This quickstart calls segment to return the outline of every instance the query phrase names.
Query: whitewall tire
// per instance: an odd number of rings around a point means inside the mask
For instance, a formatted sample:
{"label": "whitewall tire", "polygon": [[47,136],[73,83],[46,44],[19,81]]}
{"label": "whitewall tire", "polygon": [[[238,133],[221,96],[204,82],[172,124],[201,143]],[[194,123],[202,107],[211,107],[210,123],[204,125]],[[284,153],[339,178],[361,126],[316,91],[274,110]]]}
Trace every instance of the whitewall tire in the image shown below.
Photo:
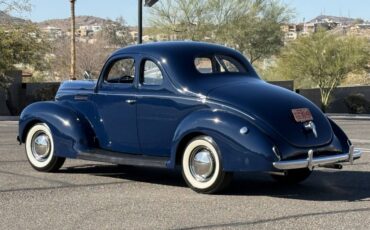
{"label": "whitewall tire", "polygon": [[27,158],[32,167],[39,171],[45,171],[47,172],[56,171],[64,164],[65,158],[54,156],[54,142],[52,134],[49,128],[46,124],[42,123],[38,123],[31,127],[27,134],[25,145]]}
{"label": "whitewall tire", "polygon": [[182,161],[182,173],[185,180],[189,187],[197,192],[204,193],[212,193],[219,192],[228,185],[231,180],[232,173],[228,172],[224,172],[223,169],[219,151],[216,144],[211,137],[205,136],[200,136],[191,140],[187,145],[184,151]]}

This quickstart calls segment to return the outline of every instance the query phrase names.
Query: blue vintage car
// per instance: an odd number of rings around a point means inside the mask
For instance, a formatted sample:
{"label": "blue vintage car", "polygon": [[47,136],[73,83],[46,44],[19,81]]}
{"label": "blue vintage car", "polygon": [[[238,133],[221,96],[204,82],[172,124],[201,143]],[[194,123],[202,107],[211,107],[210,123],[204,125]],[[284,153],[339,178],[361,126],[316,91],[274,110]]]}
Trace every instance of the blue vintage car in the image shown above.
{"label": "blue vintage car", "polygon": [[133,46],[121,49],[112,54],[104,66],[98,80],[70,81],[65,82],[60,86],[54,101],[35,103],[25,108],[20,117],[18,141],[25,144],[27,157],[32,167],[40,171],[56,171],[61,167],[66,158],[76,158],[117,164],[168,168],[169,169],[181,168],[184,179],[193,190],[203,193],[213,193],[219,191],[229,183],[233,172],[270,172],[276,180],[286,183],[297,183],[306,179],[314,168],[319,166],[341,168],[341,162],[351,162],[361,156],[361,152],[355,149],[344,132],[316,106],[305,98],[291,91],[267,83],[259,78],[255,71],[241,53],[219,45],[194,42],[166,42]]}

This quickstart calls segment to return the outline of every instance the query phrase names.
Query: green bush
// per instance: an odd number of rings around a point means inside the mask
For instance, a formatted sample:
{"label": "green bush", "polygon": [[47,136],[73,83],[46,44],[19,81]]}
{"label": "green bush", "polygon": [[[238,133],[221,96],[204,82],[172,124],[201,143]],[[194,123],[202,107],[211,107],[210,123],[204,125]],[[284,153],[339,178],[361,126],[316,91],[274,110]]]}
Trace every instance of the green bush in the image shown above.
{"label": "green bush", "polygon": [[369,113],[370,111],[370,102],[367,100],[366,99],[364,95],[360,93],[356,94],[352,94],[346,97],[345,99],[345,103],[350,113],[356,114],[360,114]]}
{"label": "green bush", "polygon": [[34,100],[37,101],[45,101],[54,100],[54,98],[59,86],[57,85],[55,86],[50,86],[43,88],[37,89],[34,94]]}

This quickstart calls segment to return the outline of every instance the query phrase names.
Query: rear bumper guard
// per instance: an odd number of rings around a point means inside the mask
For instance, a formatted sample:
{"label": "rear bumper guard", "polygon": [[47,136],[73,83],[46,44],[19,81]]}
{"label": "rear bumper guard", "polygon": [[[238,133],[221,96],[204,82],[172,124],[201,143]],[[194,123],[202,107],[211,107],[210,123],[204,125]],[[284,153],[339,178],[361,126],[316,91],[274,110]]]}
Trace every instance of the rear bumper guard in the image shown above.
{"label": "rear bumper guard", "polygon": [[304,168],[308,168],[311,170],[316,166],[322,166],[343,162],[349,162],[353,165],[353,161],[361,157],[362,153],[360,149],[355,149],[354,146],[350,146],[349,151],[349,153],[340,154],[331,156],[319,157],[313,157],[313,150],[308,150],[308,155],[306,159],[292,160],[281,161],[273,162],[273,165],[276,169],[281,170],[299,169]]}

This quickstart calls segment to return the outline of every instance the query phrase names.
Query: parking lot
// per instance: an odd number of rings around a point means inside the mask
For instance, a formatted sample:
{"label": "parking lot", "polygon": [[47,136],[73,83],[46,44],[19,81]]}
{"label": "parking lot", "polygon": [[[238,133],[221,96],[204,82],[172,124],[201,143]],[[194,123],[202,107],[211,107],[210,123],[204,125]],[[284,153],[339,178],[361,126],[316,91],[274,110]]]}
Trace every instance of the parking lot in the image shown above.
{"label": "parking lot", "polygon": [[302,185],[282,186],[270,179],[269,175],[261,174],[237,174],[229,190],[220,195],[204,195],[198,194],[187,188],[179,172],[172,172],[166,170],[104,164],[77,160],[67,160],[60,173],[41,173],[33,170],[27,161],[24,150],[24,145],[18,145],[16,141],[17,131],[17,123],[13,121],[0,121],[0,229],[151,229],[223,229],[227,228],[246,229],[369,229],[370,223],[370,120],[338,120],[339,125],[345,130],[356,146],[364,150],[363,157],[354,164],[346,166],[341,170],[319,168]]}

